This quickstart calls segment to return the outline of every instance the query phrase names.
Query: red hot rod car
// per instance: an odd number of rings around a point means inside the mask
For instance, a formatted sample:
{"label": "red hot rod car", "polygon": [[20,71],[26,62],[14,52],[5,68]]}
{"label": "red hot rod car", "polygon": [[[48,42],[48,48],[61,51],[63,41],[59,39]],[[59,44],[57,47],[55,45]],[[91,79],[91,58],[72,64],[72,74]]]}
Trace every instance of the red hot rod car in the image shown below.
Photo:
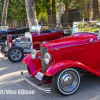
{"label": "red hot rod car", "polygon": [[52,81],[52,84],[56,92],[62,95],[69,95],[75,92],[78,88],[80,84],[80,79],[82,74],[87,73],[92,73],[98,76],[100,76],[100,35],[98,34],[86,32],[77,32],[79,33],[75,33],[70,36],[63,38],[55,40],[45,43],[41,44],[40,51],[40,52],[34,49],[32,50],[31,54],[24,58],[23,63],[27,64],[27,68],[29,73],[31,76],[31,77],[39,79],[41,82],[40,84],[36,85],[36,84],[32,82],[23,75],[23,72],[21,72],[23,78],[32,85],[37,88],[47,93],[50,93],[52,89],[48,88],[44,88],[39,85],[41,85],[45,83],[48,83]]}
{"label": "red hot rod car", "polygon": [[33,29],[35,31],[30,32],[26,32],[25,35],[26,36],[20,36],[17,38],[13,37],[15,36],[9,35],[7,37],[7,42],[6,40],[5,45],[2,46],[1,49],[2,54],[8,57],[9,60],[13,62],[18,62],[22,60],[24,56],[24,54],[30,53],[33,48],[37,50],[41,49],[40,48],[40,46],[44,41],[48,41],[64,37],[65,36],[67,36],[67,34],[64,34],[64,31],[60,29],[55,29],[47,30],[40,32],[39,32],[41,28],[40,26],[34,26]]}

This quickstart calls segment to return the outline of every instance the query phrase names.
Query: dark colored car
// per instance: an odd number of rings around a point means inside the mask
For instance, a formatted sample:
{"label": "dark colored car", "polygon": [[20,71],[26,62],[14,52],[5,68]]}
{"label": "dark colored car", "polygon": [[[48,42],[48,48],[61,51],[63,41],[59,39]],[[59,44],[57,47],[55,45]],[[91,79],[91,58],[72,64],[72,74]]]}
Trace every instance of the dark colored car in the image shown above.
{"label": "dark colored car", "polygon": [[26,28],[11,28],[4,30],[5,29],[0,29],[0,40],[1,42],[5,42],[7,39],[7,35],[11,34],[12,35],[16,36],[16,37],[20,35],[24,35],[25,31],[26,32],[30,30]]}

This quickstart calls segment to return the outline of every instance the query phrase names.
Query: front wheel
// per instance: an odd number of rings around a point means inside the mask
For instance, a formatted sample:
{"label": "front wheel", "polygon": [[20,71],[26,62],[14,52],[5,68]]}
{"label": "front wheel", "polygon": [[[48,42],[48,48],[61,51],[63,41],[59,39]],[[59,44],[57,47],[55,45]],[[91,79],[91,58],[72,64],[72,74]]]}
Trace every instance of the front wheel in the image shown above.
{"label": "front wheel", "polygon": [[66,69],[60,72],[54,76],[53,75],[52,84],[56,92],[62,95],[69,95],[75,92],[78,88],[80,84],[80,75],[78,71],[76,69],[72,68],[67,68],[69,69]]}
{"label": "front wheel", "polygon": [[22,49],[23,48],[21,48],[17,46],[14,46],[10,48],[7,53],[8,58],[11,62],[16,63],[21,61],[24,57],[24,53]]}

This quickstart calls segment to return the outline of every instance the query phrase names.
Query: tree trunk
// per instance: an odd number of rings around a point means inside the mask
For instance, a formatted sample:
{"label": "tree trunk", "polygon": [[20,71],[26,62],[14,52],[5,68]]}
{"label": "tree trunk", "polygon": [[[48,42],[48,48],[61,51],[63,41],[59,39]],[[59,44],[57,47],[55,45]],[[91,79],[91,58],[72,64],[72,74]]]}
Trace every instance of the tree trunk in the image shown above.
{"label": "tree trunk", "polygon": [[55,28],[56,25],[56,9],[55,4],[55,0],[52,0],[52,23]]}
{"label": "tree trunk", "polygon": [[66,3],[65,6],[65,18],[66,22],[65,26],[68,27],[68,3]]}
{"label": "tree trunk", "polygon": [[26,8],[27,15],[29,27],[31,32],[31,27],[33,26],[37,26],[38,25],[36,13],[35,2],[35,0],[25,0]]}
{"label": "tree trunk", "polygon": [[84,12],[85,10],[84,15],[84,21],[89,21],[89,16],[90,10],[89,12],[90,2],[87,2],[85,5],[85,9]]}
{"label": "tree trunk", "polygon": [[[48,25],[50,29],[52,26],[52,19],[50,7],[47,7],[47,11],[48,19]],[[50,0],[47,0],[47,3],[50,3]]]}
{"label": "tree trunk", "polygon": [[92,0],[93,6],[93,20],[95,20],[99,19],[99,13],[98,4],[98,0]]}
{"label": "tree trunk", "polygon": [[100,1],[98,1],[99,6],[98,4],[99,12],[99,20],[100,18]]}
{"label": "tree trunk", "polygon": [[9,0],[5,0],[4,3],[2,16],[2,21],[1,22],[2,26],[5,26],[6,25],[7,13],[8,8]]}

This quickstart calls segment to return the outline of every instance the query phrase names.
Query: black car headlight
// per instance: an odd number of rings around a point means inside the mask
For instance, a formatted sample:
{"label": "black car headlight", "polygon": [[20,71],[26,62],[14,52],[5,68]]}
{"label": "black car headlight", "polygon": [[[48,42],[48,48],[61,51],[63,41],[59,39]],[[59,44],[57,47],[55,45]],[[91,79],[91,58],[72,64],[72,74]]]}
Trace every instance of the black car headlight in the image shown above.
{"label": "black car headlight", "polygon": [[33,59],[36,59],[37,57],[38,52],[34,49],[31,51],[31,55]]}
{"label": "black car headlight", "polygon": [[52,56],[48,53],[45,53],[44,56],[44,60],[46,64],[49,64],[51,57]]}

